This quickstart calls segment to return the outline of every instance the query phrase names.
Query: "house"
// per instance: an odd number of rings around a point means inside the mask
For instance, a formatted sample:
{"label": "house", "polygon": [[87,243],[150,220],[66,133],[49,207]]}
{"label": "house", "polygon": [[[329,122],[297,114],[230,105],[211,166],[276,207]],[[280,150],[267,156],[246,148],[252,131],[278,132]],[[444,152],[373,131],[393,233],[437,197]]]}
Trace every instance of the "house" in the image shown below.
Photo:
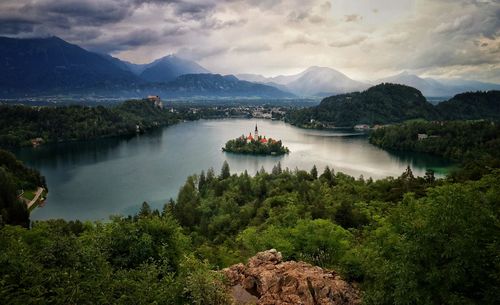
{"label": "house", "polygon": [[40,137],[36,137],[38,138],[34,138],[30,140],[31,143],[33,147],[36,147],[42,144],[43,144],[44,140]]}
{"label": "house", "polygon": [[155,106],[161,109],[163,109],[163,102],[162,104],[160,97],[158,96],[150,95],[146,98],[150,101],[153,102]]}
{"label": "house", "polygon": [[429,136],[426,134],[418,134],[417,137],[418,140],[420,141],[424,139],[427,139]]}
{"label": "house", "polygon": [[357,124],[359,125],[355,125],[354,128],[354,129],[359,130],[369,130],[370,128],[370,126],[366,124]]}

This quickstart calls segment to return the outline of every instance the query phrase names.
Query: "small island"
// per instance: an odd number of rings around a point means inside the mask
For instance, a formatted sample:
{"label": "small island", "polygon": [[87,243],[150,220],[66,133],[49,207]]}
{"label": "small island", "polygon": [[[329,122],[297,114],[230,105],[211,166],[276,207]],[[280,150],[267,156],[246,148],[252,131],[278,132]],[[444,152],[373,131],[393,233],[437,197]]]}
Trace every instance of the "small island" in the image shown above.
{"label": "small island", "polygon": [[242,154],[267,155],[271,155],[275,156],[287,154],[290,152],[288,148],[282,145],[282,141],[264,137],[259,135],[257,124],[253,136],[251,131],[247,137],[243,135],[235,139],[229,140],[222,149],[225,152],[237,153]]}

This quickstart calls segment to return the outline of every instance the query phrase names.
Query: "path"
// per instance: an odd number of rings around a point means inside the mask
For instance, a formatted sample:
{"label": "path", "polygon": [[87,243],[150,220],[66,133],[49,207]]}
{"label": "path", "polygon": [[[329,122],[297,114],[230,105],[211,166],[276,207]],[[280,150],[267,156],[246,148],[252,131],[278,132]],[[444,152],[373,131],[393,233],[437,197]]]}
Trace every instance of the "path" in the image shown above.
{"label": "path", "polygon": [[31,201],[27,203],[27,205],[28,211],[32,206],[32,205],[36,203],[38,200],[38,199],[42,193],[44,189],[45,188],[39,187],[38,187],[37,191],[34,197]]}

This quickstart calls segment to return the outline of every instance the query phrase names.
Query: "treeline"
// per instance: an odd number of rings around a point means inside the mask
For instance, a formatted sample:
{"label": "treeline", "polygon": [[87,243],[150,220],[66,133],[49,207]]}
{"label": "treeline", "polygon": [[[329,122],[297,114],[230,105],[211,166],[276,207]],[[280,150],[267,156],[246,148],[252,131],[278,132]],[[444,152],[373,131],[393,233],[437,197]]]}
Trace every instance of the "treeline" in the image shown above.
{"label": "treeline", "polygon": [[20,225],[26,227],[30,225],[29,213],[24,202],[18,198],[22,190],[26,190],[35,189],[40,186],[46,188],[45,180],[37,170],[26,167],[9,152],[0,149],[0,229],[4,224]]}
{"label": "treeline", "polygon": [[491,168],[496,168],[500,167],[500,126],[498,122],[490,121],[412,121],[401,124],[389,126],[372,131],[369,139],[371,143],[386,149],[412,151],[430,153],[452,159],[461,163],[469,169],[468,174],[474,172],[473,176],[477,179]]}
{"label": "treeline", "polygon": [[477,181],[454,182],[447,180],[436,180],[430,171],[423,177],[415,177],[409,169],[399,177],[376,180],[350,177],[327,168],[319,173],[315,167],[310,171],[281,169],[279,163],[269,174],[262,169],[256,176],[232,174],[226,163],[218,175],[212,170],[190,177],[180,191],[177,200],[167,204],[163,211],[152,210],[145,203],[136,217],[115,218],[105,223],[50,221],[36,222],[31,230],[10,226],[0,229],[0,299],[7,304],[47,303],[66,304],[229,304],[223,280],[214,270],[239,262],[261,250],[276,248],[288,259],[302,260],[327,268],[335,268],[346,278],[360,283],[365,304],[499,304],[500,296],[497,290],[500,284],[500,239],[500,213],[498,209],[500,194],[500,171],[494,170]]}
{"label": "treeline", "polygon": [[362,92],[357,92],[333,96],[323,99],[318,106],[290,111],[285,118],[289,123],[299,126],[309,128],[346,127],[352,127],[359,124],[365,124],[372,125],[397,123],[414,119],[441,120],[482,119],[500,119],[500,91],[479,92],[459,94],[449,100],[435,106],[426,101],[425,97],[417,89],[402,85],[385,83],[370,88]]}
{"label": "treeline", "polygon": [[60,107],[33,107],[0,105],[0,146],[7,147],[29,145],[31,139],[40,138],[45,142],[56,142],[93,139],[106,137],[135,134],[137,130],[144,131],[162,125],[168,125],[178,121],[177,117],[165,110],[155,107],[153,103],[146,100],[131,100],[114,107],[105,107],[101,106],[93,107],[75,105]]}

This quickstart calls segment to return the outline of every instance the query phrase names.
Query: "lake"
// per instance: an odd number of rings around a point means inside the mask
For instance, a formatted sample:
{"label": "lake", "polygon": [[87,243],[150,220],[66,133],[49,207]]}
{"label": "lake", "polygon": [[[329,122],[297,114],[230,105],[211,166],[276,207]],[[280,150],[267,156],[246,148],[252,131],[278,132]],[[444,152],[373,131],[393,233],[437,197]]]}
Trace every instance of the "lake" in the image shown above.
{"label": "lake", "polygon": [[[398,176],[410,165],[415,175],[423,175],[428,167],[443,175],[452,164],[444,159],[423,154],[394,152],[388,152],[369,144],[366,135],[350,131],[322,131],[301,129],[279,121],[248,119],[228,119],[224,120],[204,120],[182,123],[130,138],[115,138],[84,142],[77,142],[20,149],[14,153],[28,165],[37,168],[46,177],[49,193],[45,206],[34,210],[31,216],[33,220],[55,218],[89,220],[107,219],[111,215],[127,215],[136,212],[142,202],[147,201],[153,208],[161,208],[170,197],[175,198],[179,189],[189,175],[196,174],[211,167],[218,173],[224,160],[228,161],[232,173],[246,170],[253,175],[263,166],[268,172],[280,161],[283,168],[310,170],[316,164],[320,173],[327,165],[338,171],[357,177],[361,175],[375,179],[390,176]],[[292,153],[284,156],[257,156],[229,154],[221,151],[226,141],[254,130],[257,123],[261,135],[282,140]]]}

